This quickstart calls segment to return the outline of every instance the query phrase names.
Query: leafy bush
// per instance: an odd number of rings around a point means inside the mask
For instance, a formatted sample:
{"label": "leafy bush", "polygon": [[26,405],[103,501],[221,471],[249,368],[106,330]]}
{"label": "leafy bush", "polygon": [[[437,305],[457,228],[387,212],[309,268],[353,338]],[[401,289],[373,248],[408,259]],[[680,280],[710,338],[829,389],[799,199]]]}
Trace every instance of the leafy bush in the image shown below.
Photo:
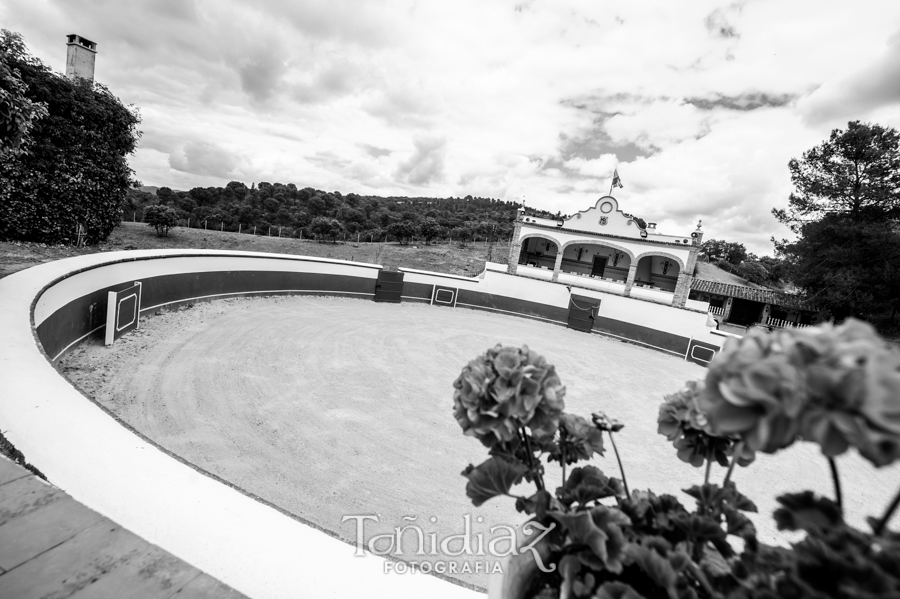
{"label": "leafy bush", "polygon": [[410,221],[402,221],[391,223],[387,228],[387,234],[398,240],[400,244],[408,244],[416,234],[417,230],[415,224]]}
{"label": "leafy bush", "polygon": [[47,115],[30,121],[30,141],[24,152],[5,154],[0,162],[0,238],[47,243],[74,243],[80,224],[86,231],[86,243],[92,244],[105,240],[120,220],[127,191],[135,181],[125,158],[135,150],[140,133],[136,128],[140,120],[136,110],[125,106],[104,86],[81,79],[74,81],[53,73],[37,59],[29,56],[19,36],[3,30],[0,40],[0,60],[10,73],[16,72],[27,89],[27,100],[33,106],[46,105]]}
{"label": "leafy bush", "polygon": [[[833,458],[853,447],[879,468],[900,459],[900,353],[890,348],[868,324],[851,320],[841,325],[753,334],[729,342],[710,365],[705,381],[690,382],[684,390],[666,397],[659,410],[658,431],[673,442],[678,458],[697,467],[706,466],[703,483],[683,490],[697,502],[690,511],[673,496],[629,489],[614,437],[623,425],[601,413],[593,414],[592,423],[564,411],[565,390],[553,366],[532,350],[498,346],[468,364],[454,383],[454,414],[465,434],[478,438],[489,450],[489,460],[465,469],[466,493],[476,507],[500,494],[515,497],[517,510],[532,516],[523,531],[531,543],[513,557],[504,582],[505,597],[610,597],[685,599],[710,598],[900,597],[900,536],[885,527],[900,502],[900,493],[880,518],[870,518],[871,532],[856,530],[844,522],[839,480]],[[807,491],[780,496],[774,517],[779,529],[806,533],[789,550],[759,544],[754,525],[745,513],[758,511],[753,502],[739,492],[731,478],[735,465],[750,466],[757,451],[773,454],[801,440],[816,443],[830,462],[835,488],[835,501]],[[566,466],[604,454],[604,432],[613,446],[622,479],[609,477],[594,465],[577,466],[566,477]],[[562,465],[562,485],[551,492],[545,484],[542,457]],[[721,485],[709,482],[712,460],[729,467]],[[523,480],[535,483],[534,495],[512,496],[512,488]]]}
{"label": "leafy bush", "polygon": [[177,213],[173,208],[160,205],[152,205],[145,208],[144,213],[144,221],[150,226],[154,227],[158,236],[167,236],[170,229],[176,227],[178,217]]}

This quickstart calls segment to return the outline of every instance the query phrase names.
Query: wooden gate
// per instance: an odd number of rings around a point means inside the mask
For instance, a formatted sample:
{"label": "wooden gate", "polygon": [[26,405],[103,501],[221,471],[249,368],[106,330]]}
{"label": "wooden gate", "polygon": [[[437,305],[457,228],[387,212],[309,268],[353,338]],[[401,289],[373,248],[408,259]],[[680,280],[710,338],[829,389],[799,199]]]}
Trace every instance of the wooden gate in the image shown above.
{"label": "wooden gate", "polygon": [[380,270],[378,274],[375,291],[374,302],[400,303],[402,291],[404,273],[400,272]]}
{"label": "wooden gate", "polygon": [[593,328],[594,320],[599,311],[601,300],[599,299],[572,294],[570,297],[568,318],[567,322],[568,328],[590,333]]}

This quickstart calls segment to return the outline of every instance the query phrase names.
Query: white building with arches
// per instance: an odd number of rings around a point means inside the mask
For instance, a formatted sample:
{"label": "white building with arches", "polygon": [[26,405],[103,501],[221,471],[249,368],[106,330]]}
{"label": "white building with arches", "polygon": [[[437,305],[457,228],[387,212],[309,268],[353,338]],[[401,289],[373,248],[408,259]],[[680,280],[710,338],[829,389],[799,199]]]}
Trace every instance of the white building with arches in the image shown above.
{"label": "white building with arches", "polygon": [[663,234],[657,231],[655,223],[649,223],[643,229],[634,218],[619,209],[618,201],[613,196],[603,196],[592,207],[566,218],[554,220],[526,215],[524,208],[519,211],[510,248],[507,273],[520,275],[657,302],[683,308],[687,302],[702,235],[699,223],[695,231],[682,235]]}

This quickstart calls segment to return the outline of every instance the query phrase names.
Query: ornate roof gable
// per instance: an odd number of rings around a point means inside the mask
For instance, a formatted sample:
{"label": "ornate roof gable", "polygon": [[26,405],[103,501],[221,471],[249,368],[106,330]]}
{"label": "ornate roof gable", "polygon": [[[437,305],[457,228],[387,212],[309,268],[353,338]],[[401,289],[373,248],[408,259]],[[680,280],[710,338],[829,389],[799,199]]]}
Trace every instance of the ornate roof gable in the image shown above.
{"label": "ornate roof gable", "polygon": [[581,211],[566,219],[562,229],[572,229],[589,232],[593,232],[603,235],[613,235],[641,239],[641,230],[631,217],[619,210],[617,200],[611,196],[604,196],[597,201],[594,207]]}

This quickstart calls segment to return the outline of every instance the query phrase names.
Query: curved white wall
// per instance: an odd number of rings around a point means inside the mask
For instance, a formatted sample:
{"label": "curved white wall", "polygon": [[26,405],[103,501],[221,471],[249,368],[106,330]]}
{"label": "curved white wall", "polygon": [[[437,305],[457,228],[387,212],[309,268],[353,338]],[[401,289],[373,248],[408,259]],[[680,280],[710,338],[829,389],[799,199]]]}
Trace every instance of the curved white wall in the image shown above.
{"label": "curved white wall", "polygon": [[379,266],[315,259],[233,252],[191,251],[144,251],[95,254],[45,264],[0,279],[0,331],[4,332],[0,352],[0,424],[11,441],[58,486],[86,505],[253,598],[378,596],[405,597],[472,597],[474,592],[428,575],[384,575],[382,557],[353,558],[353,547],[257,501],[189,466],[132,432],[84,396],[56,371],[38,344],[32,322],[39,326],[72,301],[116,284],[179,272],[232,272],[241,270],[338,275],[364,282],[376,278]]}

